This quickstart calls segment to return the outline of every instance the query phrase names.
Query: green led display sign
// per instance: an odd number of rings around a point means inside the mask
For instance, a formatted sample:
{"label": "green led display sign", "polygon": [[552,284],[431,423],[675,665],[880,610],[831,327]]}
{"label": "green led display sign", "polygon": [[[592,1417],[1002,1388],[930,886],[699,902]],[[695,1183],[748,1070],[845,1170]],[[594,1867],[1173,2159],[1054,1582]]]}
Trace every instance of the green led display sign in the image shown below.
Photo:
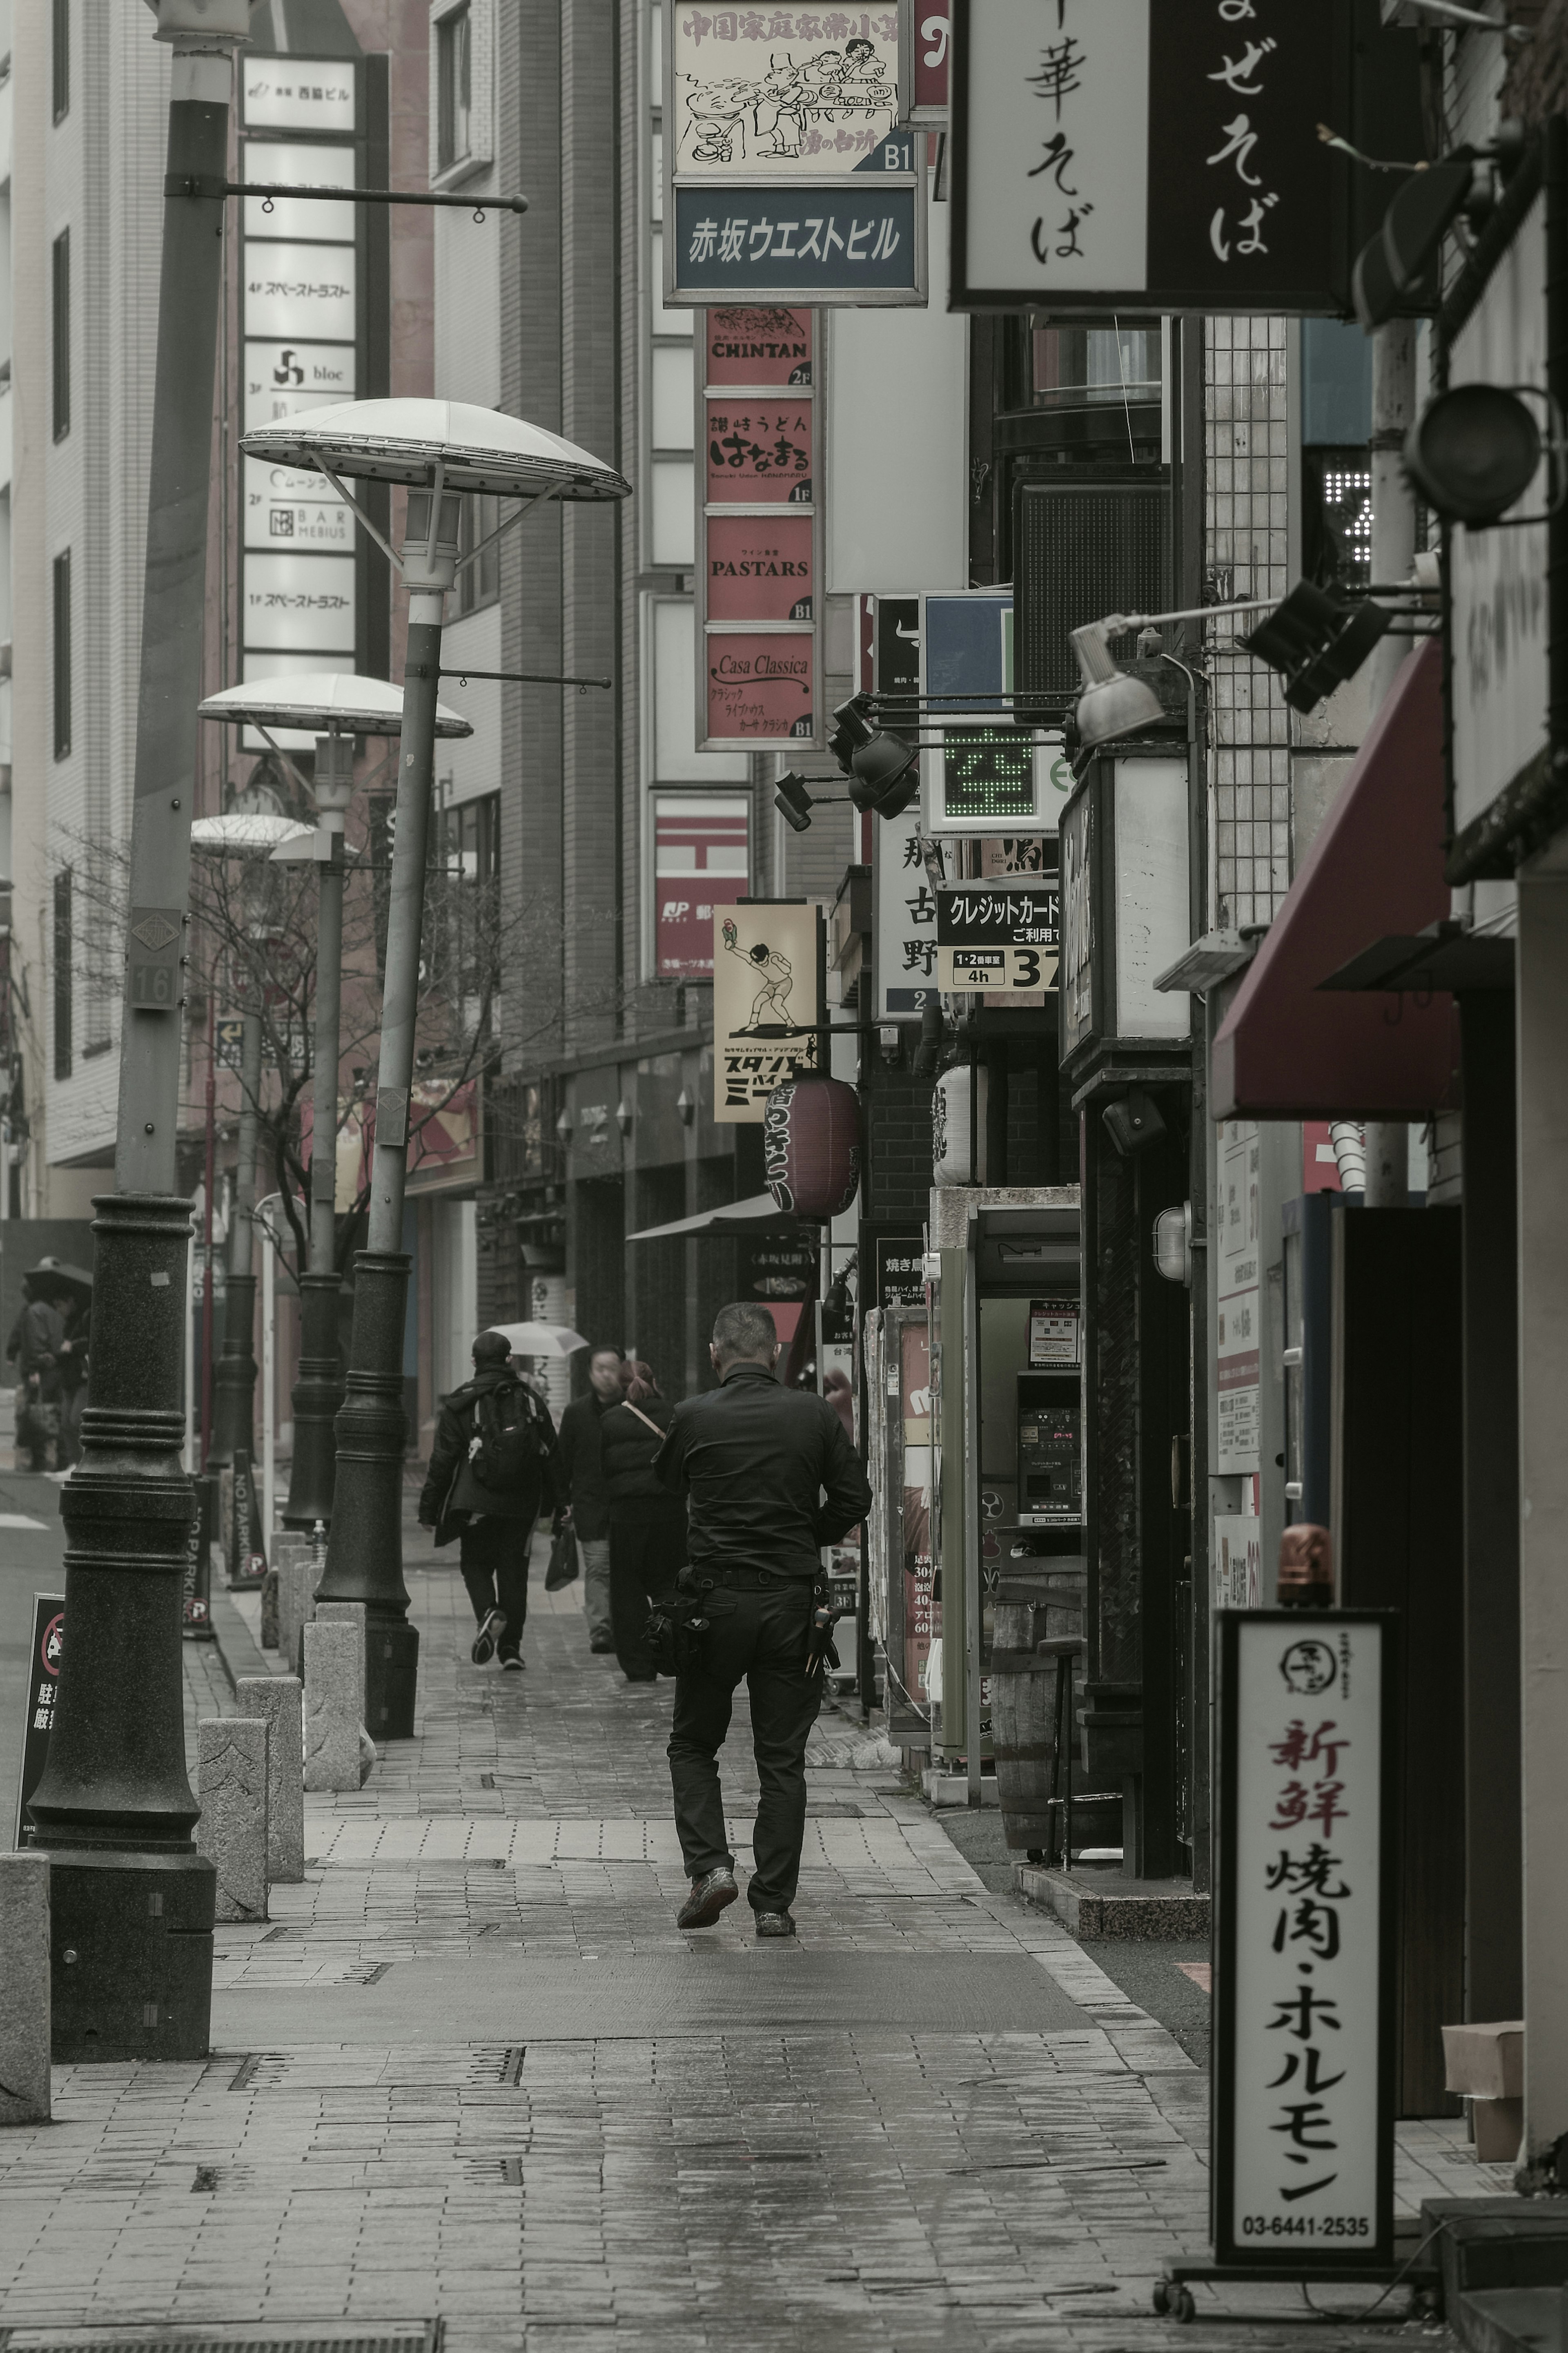
{"label": "green led display sign", "polygon": [[944,820],[958,827],[967,820],[981,822],[1013,819],[1025,828],[1034,822],[1037,809],[1036,744],[1028,731],[984,726],[943,729],[942,807]]}

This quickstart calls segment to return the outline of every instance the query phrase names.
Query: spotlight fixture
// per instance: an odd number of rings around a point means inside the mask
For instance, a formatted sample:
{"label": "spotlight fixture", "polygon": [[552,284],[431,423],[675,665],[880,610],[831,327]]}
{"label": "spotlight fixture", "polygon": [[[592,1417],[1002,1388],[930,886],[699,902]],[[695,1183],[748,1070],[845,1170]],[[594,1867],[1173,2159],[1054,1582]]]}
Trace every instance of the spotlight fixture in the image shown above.
{"label": "spotlight fixture", "polygon": [[1221,605],[1153,615],[1116,613],[1074,629],[1068,634],[1085,683],[1075,711],[1080,742],[1088,747],[1135,733],[1165,720],[1167,714],[1151,686],[1120,670],[1110,654],[1108,638],[1134,629],[1144,633],[1168,623],[1192,619],[1209,620],[1226,614],[1264,609],[1271,599],[1254,599]]}
{"label": "spotlight fixture", "polygon": [[919,788],[918,772],[919,746],[902,736],[879,728],[872,715],[871,697],[862,691],[834,710],[835,728],[828,745],[842,773],[849,779],[849,797],[858,810],[889,819],[901,813],[915,797]]}
{"label": "spotlight fixture", "polygon": [[1293,708],[1307,712],[1356,672],[1390,625],[1389,614],[1371,601],[1353,603],[1335,592],[1301,579],[1269,617],[1240,639],[1248,650],[1284,676],[1284,699]]}
{"label": "spotlight fixture", "polygon": [[1127,1095],[1108,1104],[1103,1113],[1104,1124],[1119,1154],[1128,1156],[1150,1146],[1167,1132],[1164,1121],[1150,1096],[1135,1087]]}
{"label": "spotlight fixture", "polygon": [[777,780],[774,791],[774,806],[793,829],[802,833],[810,828],[814,798],[805,780],[795,773],[790,772]]}
{"label": "spotlight fixture", "polygon": [[[1445,520],[1476,530],[1497,524],[1523,495],[1539,468],[1543,444],[1536,419],[1518,394],[1535,387],[1507,387],[1483,383],[1455,386],[1430,400],[1410,427],[1404,447],[1404,468],[1415,488]],[[1561,414],[1549,399],[1554,481],[1548,509],[1553,512],[1561,503],[1568,479],[1562,467],[1563,438]]]}

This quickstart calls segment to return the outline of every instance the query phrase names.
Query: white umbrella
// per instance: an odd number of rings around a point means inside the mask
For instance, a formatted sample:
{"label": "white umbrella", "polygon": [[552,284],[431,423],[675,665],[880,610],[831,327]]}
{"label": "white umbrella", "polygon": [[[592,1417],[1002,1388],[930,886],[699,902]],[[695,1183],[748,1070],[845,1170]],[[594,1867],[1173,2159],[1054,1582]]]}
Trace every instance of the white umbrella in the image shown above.
{"label": "white umbrella", "polygon": [[591,1345],[584,1337],[570,1327],[542,1323],[526,1322],[488,1327],[505,1337],[513,1355],[524,1356],[566,1356]]}

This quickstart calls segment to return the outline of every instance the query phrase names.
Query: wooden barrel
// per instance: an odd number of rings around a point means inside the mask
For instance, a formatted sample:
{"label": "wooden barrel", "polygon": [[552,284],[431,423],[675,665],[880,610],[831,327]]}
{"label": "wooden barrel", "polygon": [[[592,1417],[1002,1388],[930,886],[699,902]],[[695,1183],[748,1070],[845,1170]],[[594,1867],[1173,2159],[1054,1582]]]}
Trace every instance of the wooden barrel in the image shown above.
{"label": "wooden barrel", "polygon": [[[1000,1804],[1007,1846],[1025,1851],[1049,1851],[1051,1837],[1049,1802],[1058,1734],[1057,1719],[1058,1660],[1054,1654],[1039,1655],[1035,1646],[1043,1640],[1082,1633],[1085,1582],[1081,1566],[1054,1571],[1042,1567],[1024,1572],[1004,1571],[994,1598],[990,1684],[992,1736]],[[1074,1695],[1081,1691],[1082,1663],[1075,1662]],[[1060,1728],[1063,1736],[1070,1736],[1070,1725]]]}

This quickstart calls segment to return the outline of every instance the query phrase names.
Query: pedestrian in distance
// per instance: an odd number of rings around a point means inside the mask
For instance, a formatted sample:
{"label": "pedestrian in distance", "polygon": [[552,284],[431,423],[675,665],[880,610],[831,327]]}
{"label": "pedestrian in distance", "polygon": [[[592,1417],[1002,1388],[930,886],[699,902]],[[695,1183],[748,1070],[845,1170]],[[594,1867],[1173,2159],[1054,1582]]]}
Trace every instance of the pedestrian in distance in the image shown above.
{"label": "pedestrian in distance", "polygon": [[618,1662],[629,1683],[655,1683],[658,1670],[647,1635],[650,1603],[671,1593],[687,1556],[687,1508],[684,1495],[671,1493],[657,1478],[653,1465],[674,1419],[674,1409],[659,1393],[651,1366],[634,1359],[623,1367],[627,1381],[623,1400],[607,1410],[600,1426],[603,1460],[609,1501],[610,1582],[615,1644]]}
{"label": "pedestrian in distance", "polygon": [[49,1449],[58,1446],[61,1430],[62,1377],[60,1361],[66,1331],[66,1320],[57,1303],[35,1289],[31,1274],[23,1279],[23,1305],[6,1342],[6,1356],[16,1363],[19,1378],[15,1396],[16,1452],[27,1454],[27,1468],[39,1474],[50,1470]]}
{"label": "pedestrian in distance", "polygon": [[615,1649],[610,1586],[609,1504],[602,1457],[601,1427],[605,1415],[623,1398],[622,1357],[618,1347],[596,1345],[590,1357],[588,1395],[573,1399],[563,1411],[560,1430],[560,1468],[564,1514],[572,1525],[582,1556],[584,1614],[592,1652],[609,1652]]}
{"label": "pedestrian in distance", "polygon": [[554,1506],[558,1497],[557,1443],[549,1412],[512,1366],[506,1337],[494,1331],[479,1334],[472,1345],[474,1377],[443,1399],[427,1476],[419,1501],[419,1520],[435,1530],[437,1546],[459,1539],[459,1566],[478,1626],[470,1654],[475,1665],[486,1665],[498,1652],[502,1669],[521,1671],[531,1537],[542,1510]]}
{"label": "pedestrian in distance", "polygon": [[760,1793],[748,1894],[759,1938],[791,1937],[806,1813],[805,1744],[821,1701],[823,1650],[831,1621],[819,1550],[864,1519],[872,1500],[865,1472],[834,1406],[813,1392],[784,1388],[773,1375],[779,1346],[771,1314],[757,1303],[737,1302],[721,1310],[710,1346],[720,1386],[679,1404],[655,1467],[662,1483],[689,1496],[689,1564],[678,1582],[687,1626],[677,1630],[678,1672],[669,1757],[676,1821],[691,1892],[677,1916],[681,1928],[710,1927],[738,1894],[717,1760],[731,1723],[733,1692],[743,1676],[748,1686]]}

